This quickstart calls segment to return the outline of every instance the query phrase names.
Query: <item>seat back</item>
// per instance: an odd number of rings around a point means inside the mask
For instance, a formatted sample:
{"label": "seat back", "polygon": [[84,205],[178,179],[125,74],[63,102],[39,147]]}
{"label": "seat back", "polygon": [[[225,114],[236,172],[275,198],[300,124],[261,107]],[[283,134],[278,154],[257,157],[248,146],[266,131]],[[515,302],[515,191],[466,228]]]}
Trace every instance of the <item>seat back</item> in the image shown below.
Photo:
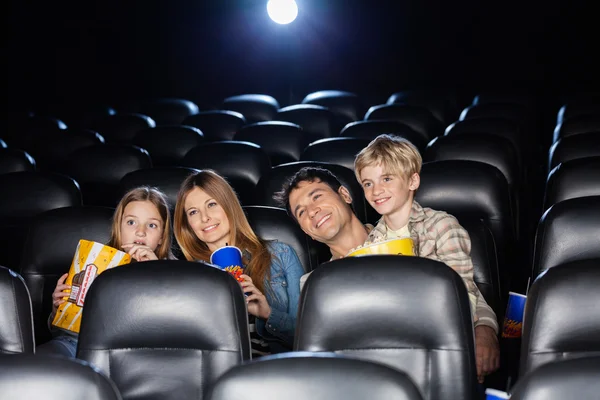
{"label": "seat back", "polygon": [[524,376],[542,365],[566,359],[600,356],[600,309],[597,305],[600,301],[600,259],[555,266],[536,279],[528,293],[525,309],[519,375]]}
{"label": "seat back", "polygon": [[0,148],[0,174],[12,173],[12,172],[35,171],[36,167],[36,162],[33,157],[26,152],[22,150],[10,148]]}
{"label": "seat back", "polygon": [[248,123],[252,123],[272,120],[276,114],[280,106],[277,100],[271,96],[260,94],[245,94],[228,97],[224,100],[221,109],[235,111],[243,115]]}
{"label": "seat back", "polygon": [[442,135],[444,125],[437,119],[433,115],[427,108],[413,105],[401,104],[386,104],[373,106],[369,109],[365,115],[364,120],[371,120],[392,119],[407,125],[415,131],[422,135],[424,140],[428,142],[436,136]]}
{"label": "seat back", "polygon": [[156,127],[155,121],[147,115],[132,113],[118,113],[113,115],[108,115],[99,120],[91,127],[103,136],[107,143],[118,144],[131,144],[133,139],[137,133],[145,129]]}
{"label": "seat back", "polygon": [[204,140],[203,133],[197,128],[180,125],[169,125],[167,126],[159,126],[155,128],[146,129],[137,133],[133,140],[133,144],[148,151],[154,166],[178,166],[189,151],[196,146],[202,144]]}
{"label": "seat back", "polygon": [[69,271],[78,243],[82,239],[105,243],[109,241],[113,213],[114,209],[102,207],[68,207],[49,211],[37,216],[32,222],[25,243],[25,247],[36,251],[25,251],[21,264],[21,273],[30,291],[33,309],[35,331],[37,345],[42,344],[50,339],[47,322],[52,309],[52,294],[60,276]]}
{"label": "seat back", "polygon": [[544,202],[544,211],[554,204],[572,198],[591,196],[600,196],[600,185],[597,184],[600,182],[600,156],[573,160],[560,164],[551,171],[546,182],[546,188]]}
{"label": "seat back", "polygon": [[430,139],[424,138],[422,134],[416,131],[407,124],[391,119],[382,119],[378,120],[358,121],[347,124],[340,132],[340,136],[361,139],[370,141],[382,134],[388,134],[401,137],[409,141],[420,150],[423,150]]}
{"label": "seat back", "polygon": [[450,94],[444,93],[425,91],[415,91],[405,90],[405,91],[393,93],[387,100],[387,104],[405,104],[424,107],[430,111],[442,124],[446,125],[458,117],[458,111],[455,103]]}
{"label": "seat back", "polygon": [[335,113],[345,117],[350,121],[356,121],[360,119],[364,113],[364,111],[359,96],[351,92],[336,90],[323,90],[310,93],[306,95],[302,102],[304,104],[311,104],[323,106]]}
{"label": "seat back", "polygon": [[238,112],[222,110],[214,111],[203,111],[185,118],[182,123],[183,125],[195,127],[201,130],[204,135],[206,141],[215,141],[232,140],[234,136],[246,123],[244,116]]}
{"label": "seat back", "polygon": [[369,144],[369,139],[346,137],[338,137],[333,138],[322,139],[314,142],[304,149],[301,158],[302,161],[307,161],[326,162],[343,166],[354,171],[354,161],[357,154]]}
{"label": "seat back", "polygon": [[600,115],[580,115],[582,116],[573,117],[563,121],[557,125],[554,131],[554,142],[561,138],[564,138],[593,132],[600,133]]}
{"label": "seat back", "polygon": [[105,375],[89,364],[80,360],[57,357],[24,354],[7,357],[0,357],[0,391],[4,399],[34,399],[57,400],[121,400],[122,398],[113,382]]}
{"label": "seat back", "polygon": [[315,140],[336,136],[343,124],[337,120],[335,114],[327,108],[322,106],[310,104],[298,104],[279,109],[275,117],[277,120],[290,122],[299,125],[308,136],[311,142]]}
{"label": "seat back", "polygon": [[473,328],[468,297],[465,286],[460,276],[445,264],[425,258],[389,255],[342,258],[322,265],[309,276],[303,289],[299,308],[294,349],[302,351],[330,351],[388,365],[405,372],[416,384],[425,399],[474,399],[476,382]]}
{"label": "seat back", "polygon": [[31,301],[28,289],[22,277],[15,272],[7,268],[0,266],[0,354],[33,353],[35,347]]}
{"label": "seat back", "polygon": [[141,113],[150,117],[155,121],[157,125],[181,124],[184,119],[199,112],[199,108],[196,104],[189,100],[174,98],[157,98],[145,102],[141,106]]}
{"label": "seat back", "polygon": [[405,373],[382,365],[363,360],[347,358],[334,354],[300,352],[260,358],[259,360],[232,368],[213,385],[207,396],[207,400],[230,400],[243,398],[247,400],[275,400],[281,398],[281,393],[286,393],[286,399],[293,400],[326,399],[417,400],[423,399],[418,388]]}
{"label": "seat back", "polygon": [[205,388],[233,366],[251,358],[246,303],[240,285],[229,273],[200,262],[158,260],[138,263],[106,271],[97,277],[87,294],[83,311],[77,353],[77,357],[93,364],[108,374],[125,398],[140,397],[165,399],[202,399]]}
{"label": "seat back", "polygon": [[558,139],[551,147],[548,154],[548,171],[550,171],[561,163],[580,158],[595,157],[600,156],[600,136],[599,132],[593,132],[566,137]]}

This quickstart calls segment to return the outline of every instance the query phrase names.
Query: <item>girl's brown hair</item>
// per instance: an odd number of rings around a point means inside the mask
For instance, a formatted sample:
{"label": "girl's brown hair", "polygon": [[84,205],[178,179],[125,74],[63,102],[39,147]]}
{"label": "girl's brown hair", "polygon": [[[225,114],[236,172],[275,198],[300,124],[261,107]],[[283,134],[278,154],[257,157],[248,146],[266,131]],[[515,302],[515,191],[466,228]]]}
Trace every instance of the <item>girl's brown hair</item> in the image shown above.
{"label": "girl's brown hair", "polygon": [[261,292],[265,293],[265,281],[270,279],[270,266],[272,257],[266,246],[266,242],[258,237],[252,229],[240,204],[235,192],[225,179],[213,171],[209,170],[202,170],[189,176],[183,183],[178,194],[174,215],[174,231],[175,237],[183,253],[187,260],[198,260],[209,262],[211,253],[207,245],[198,238],[189,224],[185,208],[185,202],[189,193],[196,188],[202,190],[222,207],[229,221],[230,229],[230,244],[239,248],[244,252],[245,273],[251,277],[254,284]]}
{"label": "girl's brown hair", "polygon": [[164,194],[156,188],[143,186],[131,190],[124,195],[120,201],[114,213],[112,223],[111,236],[107,245],[118,249],[122,246],[121,239],[121,223],[126,206],[131,202],[140,201],[149,201],[156,207],[163,222],[163,230],[161,238],[161,243],[155,251],[155,253],[158,259],[175,259],[172,253],[171,226],[171,218],[168,203]]}

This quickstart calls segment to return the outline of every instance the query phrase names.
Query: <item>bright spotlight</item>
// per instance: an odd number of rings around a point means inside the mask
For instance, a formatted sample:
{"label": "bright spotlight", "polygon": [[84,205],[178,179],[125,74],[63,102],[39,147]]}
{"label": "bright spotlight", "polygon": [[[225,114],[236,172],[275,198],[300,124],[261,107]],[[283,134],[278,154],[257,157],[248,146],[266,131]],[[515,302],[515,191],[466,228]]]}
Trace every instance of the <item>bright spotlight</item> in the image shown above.
{"label": "bright spotlight", "polygon": [[288,24],[294,21],[298,14],[298,7],[295,0],[269,0],[267,4],[267,10],[270,17],[273,21],[279,24]]}

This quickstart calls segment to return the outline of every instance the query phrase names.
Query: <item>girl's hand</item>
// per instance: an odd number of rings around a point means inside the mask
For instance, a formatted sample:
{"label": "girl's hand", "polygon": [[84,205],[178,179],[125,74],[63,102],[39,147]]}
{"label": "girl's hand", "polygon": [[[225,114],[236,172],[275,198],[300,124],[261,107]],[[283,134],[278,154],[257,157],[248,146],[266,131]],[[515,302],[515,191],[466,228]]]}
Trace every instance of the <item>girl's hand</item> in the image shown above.
{"label": "girl's hand", "polygon": [[69,297],[71,286],[64,283],[68,276],[68,273],[65,273],[58,279],[57,284],[52,295],[53,303],[53,307],[52,311],[53,315],[56,314],[58,307],[67,301],[64,299]]}
{"label": "girl's hand", "polygon": [[240,284],[244,293],[249,295],[246,299],[248,310],[250,314],[262,319],[267,320],[271,313],[271,308],[268,303],[265,296],[255,287],[251,278],[247,275],[243,274],[239,277],[243,280],[240,283]]}
{"label": "girl's hand", "polygon": [[139,262],[152,260],[156,260],[158,259],[153,250],[147,246],[139,244],[135,244],[131,243],[132,244],[125,244],[120,247],[127,252],[134,259]]}

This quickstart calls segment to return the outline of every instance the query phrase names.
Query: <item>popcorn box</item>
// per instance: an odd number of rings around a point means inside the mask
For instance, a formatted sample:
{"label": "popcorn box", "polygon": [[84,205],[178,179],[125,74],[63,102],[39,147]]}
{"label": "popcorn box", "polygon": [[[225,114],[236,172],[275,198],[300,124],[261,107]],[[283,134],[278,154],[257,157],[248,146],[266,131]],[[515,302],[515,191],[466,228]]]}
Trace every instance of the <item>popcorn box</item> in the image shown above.
{"label": "popcorn box", "polygon": [[413,239],[409,238],[403,238],[399,239],[392,239],[362,247],[359,248],[349,253],[348,256],[353,257],[353,256],[385,254],[390,255],[396,255],[415,256]]}
{"label": "popcorn box", "polygon": [[57,327],[77,333],[79,333],[80,327],[81,317],[86,295],[95,278],[104,271],[130,262],[131,258],[128,254],[106,245],[92,241],[80,240],[79,242],[65,283],[71,286],[70,294],[66,302],[59,306],[52,324]]}

